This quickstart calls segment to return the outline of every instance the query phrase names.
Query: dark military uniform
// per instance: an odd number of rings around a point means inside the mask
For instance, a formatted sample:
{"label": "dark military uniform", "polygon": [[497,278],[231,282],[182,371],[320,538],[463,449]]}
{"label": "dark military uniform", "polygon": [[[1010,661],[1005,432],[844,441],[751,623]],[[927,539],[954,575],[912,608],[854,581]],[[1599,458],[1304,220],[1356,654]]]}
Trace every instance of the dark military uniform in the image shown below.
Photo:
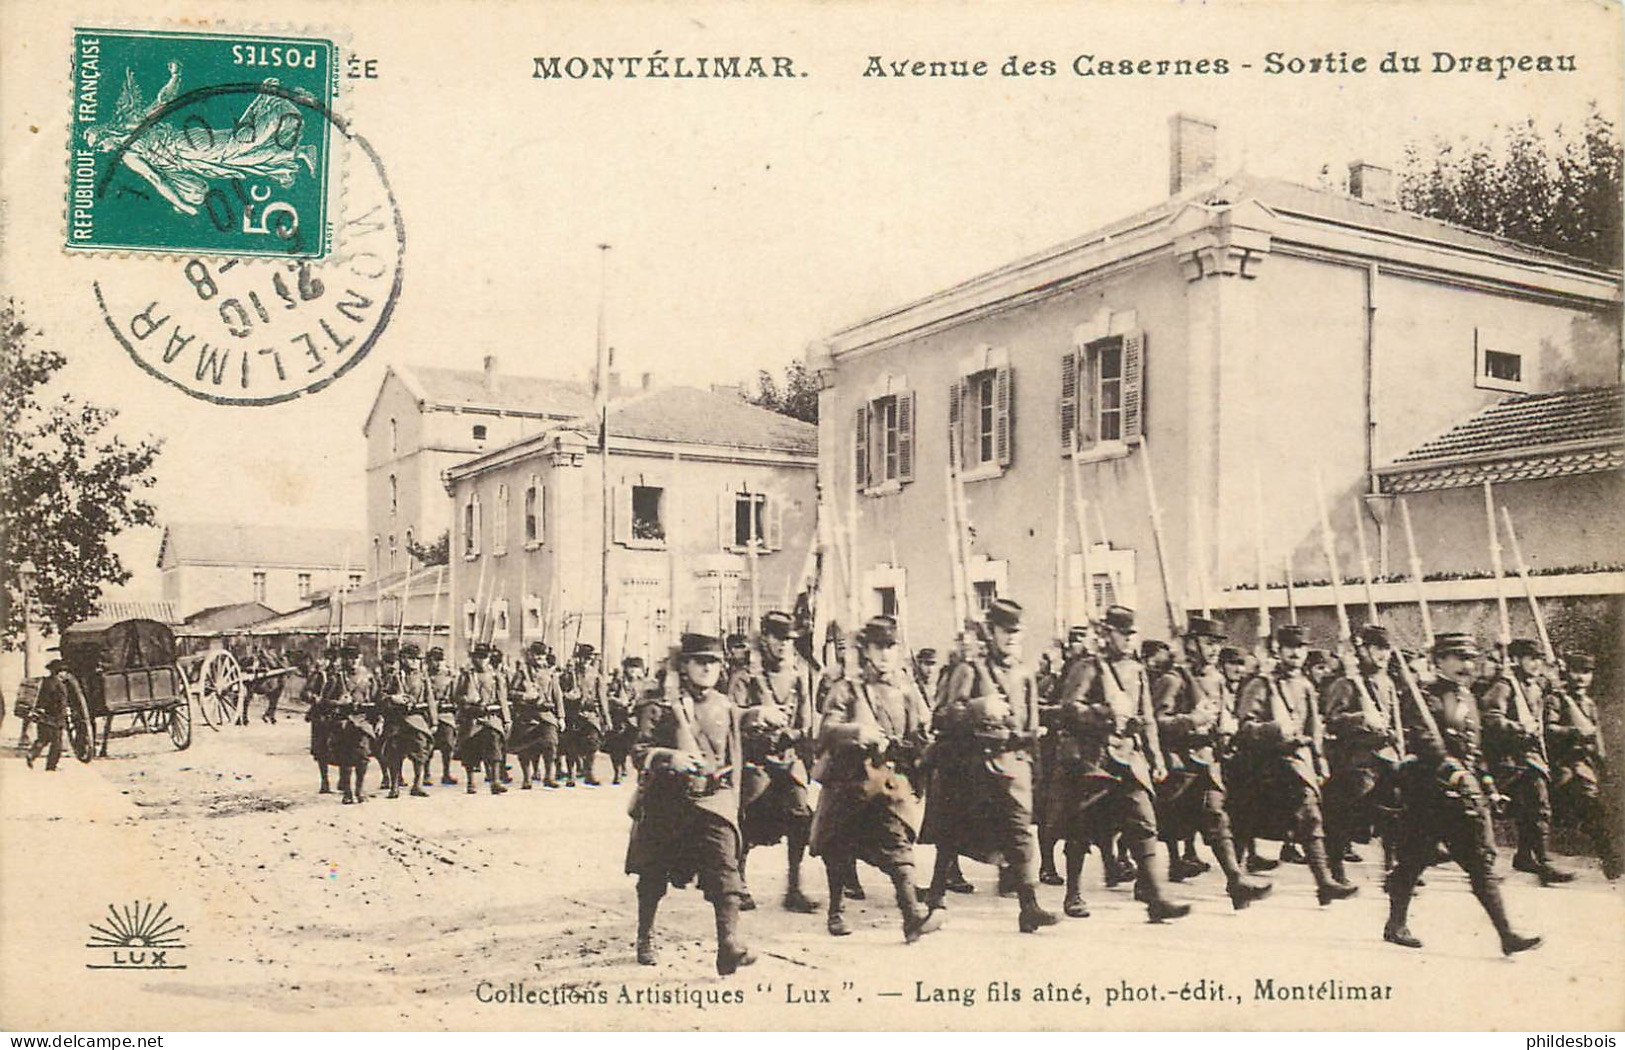
{"label": "dark military uniform", "polygon": [[[1289,831],[1303,852],[1317,884],[1317,895],[1322,904],[1354,894],[1356,887],[1333,877],[1327,857],[1320,788],[1326,776],[1323,730],[1315,687],[1304,674],[1283,659],[1271,673],[1250,678],[1239,690],[1237,745],[1246,755],[1248,792],[1232,814],[1241,837],[1283,838]],[[1277,630],[1277,645],[1283,648],[1303,647],[1303,631],[1295,625],[1285,625]]]}
{"label": "dark military uniform", "polygon": [[[737,707],[717,688],[700,688],[686,675],[670,689],[668,697],[652,697],[638,709],[639,732],[633,758],[640,771],[638,790],[631,807],[632,824],[625,864],[626,873],[638,876],[638,960],[650,966],[656,962],[652,936],[658,904],[669,884],[681,887],[695,879],[715,910],[718,936],[717,970],[725,975],[755,959],[738,939],[739,898],[745,891],[739,868],[741,853],[739,774],[743,760]],[[722,660],[721,645],[716,638],[690,634],[683,637],[680,659],[684,665]]]}
{"label": "dark military uniform", "polygon": [[310,752],[319,769],[320,783],[319,793],[331,793],[328,766],[337,762],[334,752],[333,741],[336,722],[336,708],[327,698],[329,682],[336,673],[335,660],[338,651],[331,649],[324,655],[324,664],[305,680],[301,698],[307,705],[305,718],[310,727]]}
{"label": "dark military uniform", "polygon": [[1547,691],[1544,718],[1553,771],[1552,795],[1555,819],[1577,827],[1591,838],[1608,878],[1619,878],[1621,862],[1601,790],[1608,759],[1598,717],[1598,704],[1589,691],[1589,680],[1594,671],[1593,659],[1587,654],[1570,654],[1567,659],[1568,680],[1562,688]]}
{"label": "dark military uniform", "polygon": [[612,762],[612,784],[619,785],[627,774],[630,756],[637,737],[636,709],[651,685],[640,660],[635,664],[628,662],[623,669],[623,674],[609,694],[609,725],[605,735],[604,748]]}
{"label": "dark military uniform", "polygon": [[497,673],[487,668],[472,667],[463,673],[455,694],[460,714],[460,756],[468,780],[466,793],[475,793],[475,773],[483,767],[492,794],[500,794],[506,791],[501,781],[510,716],[503,680]]}
{"label": "dark military uniform", "polygon": [[[830,894],[828,927],[837,936],[849,933],[842,914],[845,881],[852,865],[859,859],[880,869],[892,880],[906,939],[912,941],[941,923],[916,901],[914,850],[920,818],[920,796],[913,778],[927,740],[928,711],[911,678],[903,670],[888,678],[867,662],[856,682],[843,681],[831,694],[820,730],[821,790],[812,836],[812,851],[824,858]],[[895,621],[877,616],[865,629],[866,644],[897,645]]]}
{"label": "dark military uniform", "polygon": [[[1396,774],[1405,752],[1397,688],[1386,667],[1373,667],[1367,657],[1353,675],[1331,679],[1323,691],[1329,776],[1324,788],[1327,856],[1332,873],[1341,882],[1345,876],[1345,854],[1351,842],[1369,842],[1373,831],[1382,834],[1386,848],[1391,849],[1391,824],[1398,806]],[[1361,632],[1364,641],[1388,652],[1387,630],[1370,624]]]}
{"label": "dark military uniform", "polygon": [[[434,742],[434,727],[438,713],[431,682],[421,670],[392,671],[381,676],[379,693],[384,712],[384,726],[380,752],[389,786],[388,798],[398,798],[404,764],[411,761],[414,777],[409,794],[419,797],[426,796],[423,785]],[[415,647],[402,651],[415,657]]]}
{"label": "dark military uniform", "polygon": [[546,788],[558,787],[556,776],[564,704],[557,673],[538,659],[531,659],[517,668],[508,683],[509,699],[513,722],[507,746],[520,760],[523,789],[531,789],[533,780],[539,776]]}
{"label": "dark military uniform", "polygon": [[439,648],[430,650],[430,660],[426,674],[435,705],[436,717],[433,727],[434,732],[433,751],[440,752],[442,767],[441,785],[455,785],[457,781],[451,772],[451,765],[457,753],[457,735],[459,714],[453,695],[457,679],[441,662]]}
{"label": "dark military uniform", "polygon": [[[377,743],[379,732],[376,703],[376,682],[369,670],[357,663],[348,667],[342,666],[326,679],[324,697],[332,713],[329,734],[331,758],[339,767],[339,788],[345,804],[366,802],[365,776]],[[346,648],[340,659],[355,660],[360,655],[356,649]]]}
{"label": "dark military uniform", "polygon": [[[1545,688],[1543,681],[1509,666],[1484,690],[1478,701],[1484,734],[1484,754],[1499,791],[1509,797],[1511,814],[1517,826],[1518,846],[1512,863],[1515,869],[1539,875],[1544,885],[1569,881],[1573,874],[1553,867],[1547,855],[1552,814],[1550,795],[1551,771],[1544,740]],[[1513,642],[1508,651],[1508,666],[1539,653],[1533,642],[1522,638]]]}
{"label": "dark military uniform", "polygon": [[595,757],[602,743],[603,733],[609,718],[607,698],[603,677],[591,662],[593,648],[583,645],[578,648],[575,665],[562,680],[564,712],[564,725],[560,740],[565,762],[566,787],[574,787],[578,773],[590,787],[598,784],[594,772]]}
{"label": "dark military uniform", "polygon": [[[1435,862],[1441,841],[1468,876],[1472,891],[1493,922],[1506,954],[1538,946],[1541,940],[1512,933],[1494,871],[1495,851],[1490,807],[1477,772],[1481,762],[1479,710],[1469,686],[1443,675],[1428,685],[1420,696],[1400,697],[1405,736],[1414,759],[1403,768],[1399,782],[1404,806],[1397,826],[1396,865],[1386,878],[1391,910],[1383,936],[1389,942],[1419,949],[1421,943],[1408,930],[1408,908],[1417,882],[1426,867]],[[1470,636],[1441,633],[1435,643],[1436,658],[1456,656],[1466,660],[1477,653]]]}

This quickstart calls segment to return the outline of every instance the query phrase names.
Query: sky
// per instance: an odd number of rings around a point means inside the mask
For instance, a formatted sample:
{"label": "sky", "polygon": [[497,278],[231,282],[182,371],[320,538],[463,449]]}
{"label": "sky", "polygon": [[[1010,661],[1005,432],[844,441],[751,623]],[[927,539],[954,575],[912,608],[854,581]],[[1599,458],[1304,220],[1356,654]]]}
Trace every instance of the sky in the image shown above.
{"label": "sky", "polygon": [[[1154,204],[1167,194],[1167,117],[1184,109],[1218,121],[1221,166],[1313,182],[1325,164],[1340,175],[1351,159],[1397,165],[1406,142],[1487,133],[1493,124],[1526,118],[1578,124],[1592,99],[1619,121],[1620,11],[1610,4],[1233,3],[625,5],[418,3],[277,4],[279,24],[325,28],[378,65],[378,80],[342,82],[345,112],[382,158],[408,232],[403,292],[395,315],[366,362],[320,393],[272,408],[213,407],[150,381],[102,328],[89,288],[149,264],[116,257],[66,257],[61,245],[68,60],[73,24],[131,23],[122,7],[18,0],[0,12],[7,49],[0,85],[5,151],[0,164],[0,286],[71,360],[60,383],[120,411],[124,431],[166,438],[153,494],[162,518],[355,527],[364,525],[362,422],[387,365],[408,362],[475,368],[491,353],[504,371],[585,379],[592,366],[600,300],[619,369],[673,383],[748,382],[759,367],[777,371],[830,331]],[[802,77],[766,81],[546,80],[532,77],[535,56],[650,55],[657,47],[667,55],[790,55]],[[1576,54],[1577,74],[1266,75],[1266,54],[1365,56],[1374,67],[1388,49],[1417,54]],[[861,76],[870,59],[985,59],[995,71],[1010,55],[1057,62],[1056,76],[911,80]],[[1068,68],[1077,54],[1134,58],[1227,57],[1227,77],[1077,77]],[[155,594],[155,529],[120,540],[136,578],[128,594]],[[259,24],[261,8],[224,2],[218,29]],[[146,25],[194,10],[144,4]],[[612,245],[601,281],[599,243]]]}

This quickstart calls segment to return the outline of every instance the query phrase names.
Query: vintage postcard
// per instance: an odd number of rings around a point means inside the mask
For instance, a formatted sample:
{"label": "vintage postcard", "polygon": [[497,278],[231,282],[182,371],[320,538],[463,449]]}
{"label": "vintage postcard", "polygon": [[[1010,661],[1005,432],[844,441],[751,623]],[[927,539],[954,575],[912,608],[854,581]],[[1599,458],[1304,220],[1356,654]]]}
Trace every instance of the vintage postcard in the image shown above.
{"label": "vintage postcard", "polygon": [[1621,331],[1622,9],[1614,2],[670,2],[7,0],[0,4],[0,248],[4,627],[0,634],[0,1026],[10,1031],[585,1030],[1604,1030],[1624,1028],[1625,360]]}

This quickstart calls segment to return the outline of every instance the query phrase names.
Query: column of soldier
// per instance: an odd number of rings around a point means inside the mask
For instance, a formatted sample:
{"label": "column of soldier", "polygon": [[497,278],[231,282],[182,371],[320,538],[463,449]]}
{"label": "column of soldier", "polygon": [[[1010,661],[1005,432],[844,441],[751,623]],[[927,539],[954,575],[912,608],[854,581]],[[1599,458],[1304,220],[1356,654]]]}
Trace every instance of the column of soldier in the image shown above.
{"label": "column of soldier", "polygon": [[[655,917],[666,888],[696,881],[716,912],[718,973],[728,974],[756,959],[740,935],[740,913],[755,907],[744,878],[751,849],[788,841],[787,911],[813,913],[821,909],[803,890],[801,866],[808,851],[825,864],[829,934],[850,934],[844,901],[863,898],[856,862],[879,868],[891,882],[907,943],[942,928],[948,892],[974,892],[958,868],[962,856],[999,867],[999,893],[1019,900],[1018,928],[1028,934],[1061,921],[1039,901],[1040,886],[1062,886],[1065,916],[1088,918],[1082,885],[1086,856],[1097,851],[1107,886],[1130,881],[1151,922],[1177,920],[1191,911],[1169,888],[1209,871],[1194,847],[1201,836],[1221,871],[1232,907],[1243,910],[1272,892],[1262,874],[1291,859],[1306,864],[1322,907],[1357,894],[1348,874],[1356,843],[1378,842],[1389,906],[1383,940],[1412,950],[1423,945],[1409,927],[1409,905],[1427,867],[1452,861],[1461,867],[1509,956],[1542,942],[1513,928],[1495,870],[1493,815],[1504,806],[1517,828],[1513,868],[1553,887],[1573,879],[1548,854],[1553,796],[1591,836],[1610,879],[1621,867],[1598,793],[1604,759],[1589,654],[1567,653],[1560,675],[1530,640],[1514,640],[1501,661],[1485,655],[1467,633],[1438,634],[1427,653],[1397,652],[1385,627],[1369,623],[1355,638],[1356,668],[1309,646],[1304,627],[1282,624],[1255,654],[1229,645],[1218,620],[1191,615],[1178,644],[1137,640],[1133,610],[1112,605],[1099,621],[1069,630],[1059,671],[1045,653],[1035,674],[1024,661],[1021,606],[1000,598],[959,642],[939,672],[932,649],[906,657],[894,618],[874,617],[856,634],[850,654],[833,626],[816,672],[809,640],[785,612],[764,616],[756,646],[735,654],[716,637],[687,633],[660,676],[636,684],[632,756],[640,774],[625,868],[638,879],[637,961],[656,964]],[[929,884],[916,883],[915,844],[936,846]],[[1258,840],[1282,841],[1280,861],[1260,854]]]}

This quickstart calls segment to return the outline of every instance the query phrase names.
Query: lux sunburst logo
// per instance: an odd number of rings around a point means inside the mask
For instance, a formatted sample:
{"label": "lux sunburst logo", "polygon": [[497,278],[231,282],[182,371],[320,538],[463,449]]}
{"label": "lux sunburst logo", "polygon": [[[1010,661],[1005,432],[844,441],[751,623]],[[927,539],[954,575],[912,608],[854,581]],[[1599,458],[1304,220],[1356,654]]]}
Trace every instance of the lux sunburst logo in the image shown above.
{"label": "lux sunburst logo", "polygon": [[172,954],[187,947],[180,936],[188,929],[167,914],[167,903],[135,901],[125,906],[109,904],[105,918],[90,924],[91,934],[85,946],[97,952],[98,961],[85,964],[90,969],[120,969],[161,970],[186,969],[185,964],[174,960]]}

